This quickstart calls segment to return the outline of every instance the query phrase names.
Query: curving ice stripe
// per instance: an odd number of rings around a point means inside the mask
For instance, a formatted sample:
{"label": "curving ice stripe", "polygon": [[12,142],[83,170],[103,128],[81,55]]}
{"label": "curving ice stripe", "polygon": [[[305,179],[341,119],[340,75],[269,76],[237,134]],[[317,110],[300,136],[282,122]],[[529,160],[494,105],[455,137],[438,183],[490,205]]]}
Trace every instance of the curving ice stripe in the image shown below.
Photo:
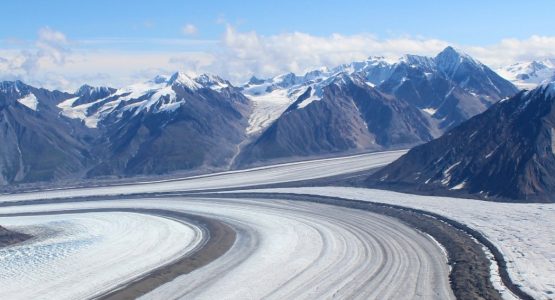
{"label": "curving ice stripe", "polygon": [[240,239],[228,254],[209,266],[179,278],[172,284],[165,285],[146,295],[144,299],[178,298],[183,299],[212,299],[224,297],[230,299],[381,299],[448,299],[453,298],[449,285],[447,260],[442,251],[432,240],[391,218],[362,211],[312,203],[289,201],[269,201],[207,200],[193,202],[190,208],[198,213],[218,211],[219,216],[243,225],[249,237],[256,237],[254,241],[247,238]]}
{"label": "curving ice stripe", "polygon": [[433,240],[394,219],[363,211],[313,203],[279,200],[197,199],[184,198],[180,199],[156,199],[128,200],[70,203],[56,203],[45,205],[32,205],[0,208],[0,213],[28,212],[46,210],[101,208],[153,208],[192,213],[220,220],[232,226],[236,231],[236,242],[229,251],[211,263],[188,274],[183,275],[145,295],[145,299],[212,299],[216,298],[239,299],[290,299],[307,298],[316,299],[339,298],[384,299],[388,298],[435,299],[453,299],[448,280],[449,269],[445,255]]}
{"label": "curving ice stripe", "polygon": [[406,150],[399,150],[364,154],[344,157],[315,160],[275,165],[244,170],[231,171],[191,177],[181,179],[146,182],[138,182],[133,184],[86,188],[63,189],[15,194],[8,194],[0,195],[0,202],[58,198],[63,197],[73,197],[115,195],[125,195],[139,193],[171,192],[244,187],[277,183],[289,182],[319,178],[361,171],[386,165],[404,154]]}
{"label": "curving ice stripe", "polygon": [[423,196],[380,190],[346,187],[304,187],[300,188],[289,188],[248,190],[249,193],[263,192],[268,193],[290,193],[319,195],[391,204],[414,208],[432,212],[462,223],[480,232],[501,251],[507,263],[508,272],[514,282],[520,285],[525,292],[538,299],[552,299],[555,293],[555,236],[552,231],[555,226],[555,205],[551,204],[502,203],[449,197]]}
{"label": "curving ice stripe", "polygon": [[38,237],[19,245],[0,249],[0,291],[3,299],[83,299],[113,288],[171,261],[195,246],[201,241],[201,233],[198,228],[165,218],[133,213],[108,212],[110,213],[91,213],[0,218],[2,224],[10,228],[36,235]]}

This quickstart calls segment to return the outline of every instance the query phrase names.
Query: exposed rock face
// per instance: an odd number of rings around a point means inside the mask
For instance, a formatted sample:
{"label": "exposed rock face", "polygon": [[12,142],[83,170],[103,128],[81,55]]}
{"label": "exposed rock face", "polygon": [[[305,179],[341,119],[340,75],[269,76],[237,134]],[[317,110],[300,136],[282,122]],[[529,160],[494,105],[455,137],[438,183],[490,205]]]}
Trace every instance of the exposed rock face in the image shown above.
{"label": "exposed rock face", "polygon": [[425,192],[458,195],[472,195],[476,197],[493,198],[497,197],[519,201],[555,202],[555,167],[554,142],[555,112],[553,108],[555,100],[555,83],[540,86],[532,91],[523,91],[512,98],[493,105],[489,110],[468,120],[441,137],[428,143],[414,148],[405,155],[378,172],[370,176],[366,182],[368,186],[398,188],[410,188]]}
{"label": "exposed rock face", "polygon": [[299,108],[311,93],[310,89],[288,108],[284,114],[278,119],[253,142],[243,150],[237,160],[238,165],[246,165],[262,160],[268,160],[289,157],[298,157],[369,149],[376,150],[388,148],[393,146],[408,145],[424,142],[432,138],[430,118],[414,107],[409,105],[405,102],[386,95],[369,86],[358,78],[345,75],[339,77],[331,84],[324,87],[321,99],[315,100],[300,109]]}
{"label": "exposed rock face", "polygon": [[24,241],[32,237],[29,235],[12,231],[9,230],[1,226],[0,227],[0,248]]}
{"label": "exposed rock face", "polygon": [[0,84],[0,136],[4,143],[0,150],[0,184],[6,184],[101,176],[131,176],[141,174],[156,174],[201,168],[225,168],[238,151],[238,146],[246,137],[245,130],[247,126],[250,103],[238,89],[219,77],[203,75],[193,79],[179,72],[170,77],[158,77],[153,81],[118,90],[106,87],[83,86],[74,94],[38,89],[19,82],[4,82]]}
{"label": "exposed rock face", "polygon": [[71,95],[59,92],[53,92],[42,89],[37,89],[17,81],[0,83],[0,139],[2,143],[0,150],[0,183],[4,184],[16,182],[45,181],[64,178],[83,170],[87,164],[93,161],[85,140],[91,138],[92,133],[81,127],[78,122],[59,117],[60,112],[55,105],[59,99],[71,98]]}
{"label": "exposed rock face", "polygon": [[89,176],[112,175],[160,174],[180,170],[188,170],[198,168],[221,168],[227,165],[238,150],[236,146],[246,138],[245,131],[249,109],[248,100],[232,87],[217,92],[209,88],[191,89],[181,84],[172,84],[171,88],[175,94],[176,109],[159,110],[169,98],[162,98],[148,110],[132,109],[114,113],[102,122],[101,129],[105,134],[96,151],[106,161],[94,167],[88,174]]}

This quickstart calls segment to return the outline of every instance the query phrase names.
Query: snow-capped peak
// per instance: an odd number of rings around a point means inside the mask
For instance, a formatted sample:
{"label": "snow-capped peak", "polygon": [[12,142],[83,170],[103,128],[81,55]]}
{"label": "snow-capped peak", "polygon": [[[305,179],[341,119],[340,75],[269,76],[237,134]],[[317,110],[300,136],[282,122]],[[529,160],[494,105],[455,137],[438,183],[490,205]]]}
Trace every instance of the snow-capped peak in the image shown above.
{"label": "snow-capped peak", "polygon": [[294,85],[298,82],[298,78],[294,73],[290,72],[291,73],[288,73],[276,76],[273,80],[274,84],[275,84],[281,87],[286,88]]}
{"label": "snow-capped peak", "polygon": [[20,80],[16,80],[14,81],[6,81],[0,82],[0,91],[4,93],[18,93],[16,94],[25,93],[29,88],[29,86],[28,86],[21,81]]}
{"label": "snow-capped peak", "polygon": [[353,81],[360,78],[357,76],[351,76],[348,74],[344,72],[341,72],[333,76],[333,80],[332,83],[338,86],[344,86],[355,82]]}
{"label": "snow-capped peak", "polygon": [[169,81],[170,77],[171,76],[161,75],[156,75],[151,81],[156,84],[168,83],[167,82]]}
{"label": "snow-capped peak", "polygon": [[218,76],[210,74],[203,74],[193,79],[196,82],[202,86],[208,88],[218,91],[224,88],[230,87],[232,86],[229,81],[225,80]]}
{"label": "snow-capped peak", "polygon": [[198,84],[195,80],[184,73],[182,72],[176,72],[171,76],[167,82],[168,85],[172,85],[177,84],[181,85],[191,90],[196,90],[202,87],[202,86]]}
{"label": "snow-capped peak", "polygon": [[456,50],[452,47],[448,46],[436,56],[434,60],[438,68],[446,74],[453,75],[457,70],[462,63],[467,63],[479,69],[483,69],[483,65],[478,61],[469,55],[461,51]]}
{"label": "snow-capped peak", "polygon": [[555,80],[555,59],[549,58],[515,63],[508,66],[499,68],[497,71],[500,75],[511,81],[516,85],[524,89],[531,89],[541,84],[548,83]]}
{"label": "snow-capped peak", "polygon": [[265,80],[264,79],[260,79],[255,76],[252,76],[246,84],[251,85],[259,85],[265,82]]}
{"label": "snow-capped peak", "polygon": [[457,60],[461,61],[465,59],[478,63],[475,59],[461,50],[458,50],[451,46],[448,46],[436,55],[436,59],[444,59]]}
{"label": "snow-capped peak", "polygon": [[321,68],[307,72],[303,77],[304,82],[305,81],[309,81],[321,78],[329,73],[329,71],[327,67],[323,67]]}
{"label": "snow-capped peak", "polygon": [[95,87],[85,84],[80,87],[74,94],[82,97],[86,96],[101,95],[108,95],[116,91],[115,90],[115,89],[108,87],[102,87],[104,86],[99,87]]}
{"label": "snow-capped peak", "polygon": [[423,67],[426,69],[433,69],[435,65],[434,59],[430,57],[416,55],[406,54],[399,59],[399,63],[403,62],[410,66],[417,67]]}

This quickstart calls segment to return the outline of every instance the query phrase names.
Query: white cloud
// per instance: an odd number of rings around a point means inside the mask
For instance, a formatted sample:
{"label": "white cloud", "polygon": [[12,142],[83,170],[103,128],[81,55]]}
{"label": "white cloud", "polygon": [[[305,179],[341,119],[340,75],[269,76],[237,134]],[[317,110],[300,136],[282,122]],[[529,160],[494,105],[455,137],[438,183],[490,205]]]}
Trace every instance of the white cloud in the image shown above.
{"label": "white cloud", "polygon": [[362,60],[371,55],[378,55],[398,57],[406,53],[428,55],[435,54],[448,45],[448,42],[434,39],[404,38],[381,40],[370,34],[349,35],[334,34],[324,37],[315,36],[300,32],[286,33],[269,36],[263,36],[253,32],[239,32],[233,27],[228,25],[222,40],[223,47],[219,54],[221,62],[219,65],[222,72],[235,81],[253,74],[264,77],[286,72],[302,73],[320,66],[326,66],[330,67],[357,60]]}
{"label": "white cloud", "polygon": [[464,47],[465,51],[481,60],[485,63],[495,66],[507,65],[519,61],[526,61],[540,58],[555,57],[555,36],[542,36],[534,35],[526,39],[502,39],[499,43],[483,47],[477,46],[470,46]]}
{"label": "white cloud", "polygon": [[182,32],[186,35],[193,35],[197,34],[198,30],[196,26],[192,24],[187,24],[182,28]]}
{"label": "white cloud", "polygon": [[[6,70],[17,75],[23,75],[23,73],[29,76],[33,75],[45,66],[54,64],[60,66],[64,65],[68,56],[71,52],[69,49],[69,43],[65,35],[58,31],[46,27],[40,29],[38,32],[38,38],[35,42],[33,47],[29,49],[25,49],[16,52],[12,52],[8,59],[5,56],[1,63]],[[6,59],[10,62],[8,64],[4,63]]]}
{"label": "white cloud", "polygon": [[[344,63],[364,59],[372,55],[380,55],[388,57],[398,57],[406,53],[433,56],[448,45],[454,45],[493,67],[510,64],[515,61],[546,57],[555,57],[555,37],[543,36],[532,36],[526,39],[505,39],[487,46],[459,45],[436,39],[409,36],[382,39],[370,34],[316,36],[300,32],[283,33],[274,35],[261,35],[254,31],[242,32],[231,26],[227,25],[220,41],[190,40],[147,40],[151,44],[157,44],[160,51],[140,51],[140,41],[123,39],[80,41],[71,41],[62,33],[49,28],[39,30],[37,40],[24,50],[0,49],[0,79],[20,79],[36,85],[52,88],[73,89],[84,83],[117,87],[152,78],[156,74],[173,72],[179,70],[194,74],[207,72],[217,74],[236,83],[242,83],[251,76],[268,77],[288,72],[302,73],[323,66],[331,67]],[[125,46],[118,51],[117,43]],[[121,50],[134,48],[137,43],[137,50]]]}

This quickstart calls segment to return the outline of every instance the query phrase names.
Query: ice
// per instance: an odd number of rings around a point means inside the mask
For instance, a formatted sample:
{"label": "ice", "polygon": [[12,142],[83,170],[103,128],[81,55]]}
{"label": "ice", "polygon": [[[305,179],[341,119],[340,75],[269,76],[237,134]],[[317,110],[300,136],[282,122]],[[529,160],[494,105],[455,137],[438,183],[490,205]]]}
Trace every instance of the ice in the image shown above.
{"label": "ice", "polygon": [[[328,299],[332,298],[349,299],[356,297],[367,299],[399,299],[404,297],[427,299],[454,299],[448,281],[448,267],[446,258],[440,247],[430,238],[392,218],[362,211],[314,203],[280,200],[204,199],[200,198],[151,199],[147,197],[143,199],[60,203],[0,208],[0,212],[56,210],[107,208],[153,208],[204,215],[225,222],[236,230],[236,241],[229,251],[206,266],[183,275],[145,295],[143,299],[308,299]],[[88,288],[103,278],[114,277],[117,267],[135,268],[145,264],[141,261],[136,266],[125,260],[116,260],[132,251],[143,253],[147,258],[162,254],[166,260],[171,254],[157,248],[153,250],[143,245],[126,244],[122,241],[117,249],[108,247],[98,259],[109,259],[105,263],[113,263],[110,267],[92,265],[95,272],[84,280],[79,277],[62,278],[67,284],[61,285],[60,290],[53,290],[56,299],[84,298],[88,295],[67,294],[66,290]],[[74,267],[83,267],[84,262],[98,262],[95,257],[85,259]],[[160,243],[158,238],[150,240],[146,234],[142,239],[151,244]],[[36,288],[53,285],[45,280]],[[41,274],[40,278],[49,278],[52,274]],[[24,298],[29,294],[18,295],[8,295]],[[152,226],[145,222],[140,228]],[[35,295],[34,288],[26,292]],[[98,244],[107,245],[111,244],[105,241]],[[68,262],[69,256],[60,260]],[[87,225],[83,232],[90,232]],[[6,278],[6,282],[13,282],[11,278]],[[180,239],[171,244],[180,244]],[[126,226],[131,232],[134,227]],[[110,285],[101,287],[106,290]]]}
{"label": "ice", "polygon": [[37,111],[38,101],[36,97],[33,93],[29,93],[29,94],[17,100],[20,103],[32,110]]}
{"label": "ice", "polygon": [[382,190],[344,187],[307,187],[301,188],[267,189],[255,190],[260,192],[314,194],[398,205],[430,211],[465,224],[483,234],[501,251],[507,263],[509,273],[514,282],[521,285],[526,292],[538,299],[551,299],[555,293],[555,238],[554,230],[555,226],[555,204],[532,204],[504,203],[446,197],[428,196],[421,196]]}
{"label": "ice", "polygon": [[0,249],[0,291],[3,299],[81,299],[90,298],[99,293],[113,288],[144,273],[169,262],[181,254],[192,250],[200,241],[200,230],[169,219],[142,214],[117,212],[33,216],[5,217],[0,218],[0,222],[3,226],[35,235],[36,238],[15,246]]}
{"label": "ice", "polygon": [[[258,192],[313,194],[392,204],[420,209],[436,213],[465,224],[480,232],[502,252],[508,264],[508,270],[514,282],[522,286],[525,291],[538,299],[551,299],[555,292],[555,284],[552,279],[555,275],[555,216],[555,204],[531,204],[503,203],[447,197],[421,196],[389,191],[346,187],[306,187],[302,188],[263,189],[248,189],[249,193]],[[50,190],[10,195],[0,195],[0,201],[7,202],[22,200],[47,199],[96,195],[119,195],[123,198],[125,194],[200,190],[245,187],[316,178],[359,171],[383,165],[397,158],[405,152],[378,153],[355,156],[276,165],[246,170],[233,171],[166,181],[142,182],[125,185],[91,188]],[[45,210],[45,205],[21,205],[1,208],[2,213],[15,212],[23,210]],[[48,208],[86,207],[94,204],[84,202],[78,203],[56,204],[54,199],[54,204],[48,204]],[[132,200],[124,204],[146,205],[144,201]],[[150,206],[159,208],[162,202],[153,200]],[[95,204],[99,206],[107,205],[107,201],[101,201]],[[197,203],[187,209],[200,208]],[[124,205],[115,200],[113,205]],[[182,205],[181,200],[176,202],[176,206]],[[231,204],[227,208],[234,208]],[[3,218],[1,224],[7,219]]]}
{"label": "ice", "polygon": [[407,150],[398,150],[363,154],[350,156],[289,163],[239,170],[182,178],[166,180],[142,182],[136,182],[131,184],[83,188],[68,188],[36,191],[16,194],[0,194],[0,202],[7,202],[42,199],[54,199],[64,197],[72,197],[116,195],[126,195],[138,193],[186,191],[243,187],[285,182],[299,181],[362,171],[383,166],[405,154]]}
{"label": "ice", "polygon": [[245,95],[253,102],[253,111],[249,118],[249,125],[246,131],[249,134],[254,134],[260,132],[272,124],[295,100],[289,97],[287,89],[277,89],[268,93],[264,92],[264,85],[258,86],[249,90],[250,93]]}

